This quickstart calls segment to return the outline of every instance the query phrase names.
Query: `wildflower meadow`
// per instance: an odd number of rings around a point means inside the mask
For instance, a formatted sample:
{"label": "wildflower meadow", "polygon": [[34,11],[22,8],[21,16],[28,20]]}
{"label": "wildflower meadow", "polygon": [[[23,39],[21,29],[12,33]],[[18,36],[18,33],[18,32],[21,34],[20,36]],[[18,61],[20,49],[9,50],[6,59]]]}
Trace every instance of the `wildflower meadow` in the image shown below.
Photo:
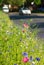
{"label": "wildflower meadow", "polygon": [[21,29],[17,26],[9,19],[8,15],[2,12],[0,12],[0,65],[44,65],[44,42],[40,40],[37,39],[36,34],[36,30],[32,31],[31,32],[30,26],[26,23],[22,24],[23,26],[23,28]]}

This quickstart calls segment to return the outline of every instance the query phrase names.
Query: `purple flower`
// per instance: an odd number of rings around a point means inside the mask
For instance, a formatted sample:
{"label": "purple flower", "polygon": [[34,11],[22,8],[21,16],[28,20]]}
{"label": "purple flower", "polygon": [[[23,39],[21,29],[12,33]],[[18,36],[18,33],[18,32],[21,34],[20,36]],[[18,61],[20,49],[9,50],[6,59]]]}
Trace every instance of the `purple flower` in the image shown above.
{"label": "purple flower", "polygon": [[31,61],[33,59],[31,55],[30,58]]}
{"label": "purple flower", "polygon": [[32,56],[30,56],[30,58],[29,62],[32,62],[34,60]]}
{"label": "purple flower", "polygon": [[28,53],[24,52],[22,53],[26,58],[28,55]]}
{"label": "purple flower", "polygon": [[38,57],[35,58],[37,59],[35,60],[40,61],[40,58]]}

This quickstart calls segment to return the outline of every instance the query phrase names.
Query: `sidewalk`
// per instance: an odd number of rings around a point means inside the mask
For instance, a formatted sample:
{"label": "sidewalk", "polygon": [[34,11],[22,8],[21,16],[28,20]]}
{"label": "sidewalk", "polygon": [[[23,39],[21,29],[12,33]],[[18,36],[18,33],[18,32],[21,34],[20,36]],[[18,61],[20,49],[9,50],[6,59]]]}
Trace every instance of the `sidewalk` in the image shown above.
{"label": "sidewalk", "polygon": [[[33,13],[30,15],[35,16],[44,16],[44,13]],[[7,13],[10,15],[19,15],[19,12],[9,12],[11,13]]]}
{"label": "sidewalk", "polygon": [[11,15],[18,15],[20,13],[16,12],[11,12],[7,14]]}
{"label": "sidewalk", "polygon": [[44,13],[32,13],[31,15],[42,16],[44,16]]}

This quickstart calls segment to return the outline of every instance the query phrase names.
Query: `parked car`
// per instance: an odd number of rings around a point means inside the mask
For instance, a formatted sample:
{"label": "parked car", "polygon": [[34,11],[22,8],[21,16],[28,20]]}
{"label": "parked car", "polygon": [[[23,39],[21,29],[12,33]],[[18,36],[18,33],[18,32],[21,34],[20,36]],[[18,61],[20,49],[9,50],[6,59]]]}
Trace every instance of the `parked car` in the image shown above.
{"label": "parked car", "polygon": [[26,15],[30,15],[31,14],[31,10],[27,8],[22,8],[19,10],[19,14],[22,15],[22,14]]}
{"label": "parked car", "polygon": [[9,11],[9,9],[7,5],[4,5],[2,9],[4,10],[2,11],[8,13]]}

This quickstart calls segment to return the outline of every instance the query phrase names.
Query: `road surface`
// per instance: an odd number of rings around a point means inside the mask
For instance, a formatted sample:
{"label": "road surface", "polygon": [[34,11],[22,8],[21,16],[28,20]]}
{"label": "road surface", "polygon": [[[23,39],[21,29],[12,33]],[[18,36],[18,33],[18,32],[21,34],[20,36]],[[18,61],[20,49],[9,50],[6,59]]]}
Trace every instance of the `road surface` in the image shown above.
{"label": "road surface", "polygon": [[10,19],[14,22],[17,26],[22,27],[23,23],[29,23],[27,24],[32,25],[36,24],[35,28],[37,25],[39,30],[40,30],[38,34],[38,37],[43,38],[44,38],[44,14],[37,14],[25,15],[13,14],[9,14]]}

